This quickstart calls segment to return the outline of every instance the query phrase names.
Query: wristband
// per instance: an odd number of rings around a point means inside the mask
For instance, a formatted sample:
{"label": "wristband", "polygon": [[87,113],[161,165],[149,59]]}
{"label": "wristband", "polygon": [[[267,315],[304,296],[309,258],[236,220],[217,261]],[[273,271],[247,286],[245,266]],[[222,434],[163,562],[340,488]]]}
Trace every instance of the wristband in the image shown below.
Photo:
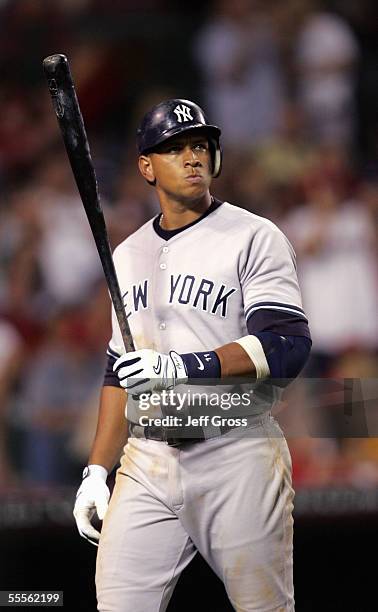
{"label": "wristband", "polygon": [[266,358],[263,347],[259,339],[254,335],[248,335],[234,341],[240,345],[245,351],[255,366],[256,374],[256,379],[264,379],[268,377],[270,373],[269,365]]}
{"label": "wristband", "polygon": [[87,466],[84,468],[82,476],[83,480],[88,477],[91,476],[95,476],[99,477],[105,481],[106,481],[108,475],[108,471],[102,466],[94,464]]}
{"label": "wristband", "polygon": [[209,379],[221,377],[221,367],[219,357],[215,351],[209,351],[205,352],[200,352],[184,354],[180,354],[185,365],[189,379],[192,378],[207,378]]}

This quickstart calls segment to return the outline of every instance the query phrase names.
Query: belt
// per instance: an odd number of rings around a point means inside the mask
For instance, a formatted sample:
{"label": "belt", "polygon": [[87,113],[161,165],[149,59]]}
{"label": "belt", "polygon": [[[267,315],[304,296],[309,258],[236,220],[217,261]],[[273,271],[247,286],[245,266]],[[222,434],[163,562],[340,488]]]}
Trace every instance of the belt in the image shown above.
{"label": "belt", "polygon": [[[141,426],[131,422],[131,434],[138,438],[143,437],[146,439],[164,442],[170,446],[178,446],[186,444],[202,442],[206,440],[221,436],[234,429],[243,429],[245,426],[237,425],[232,425],[226,424],[214,427],[204,429],[200,426],[197,427],[193,426],[190,429],[189,435],[184,437],[182,434],[182,427],[167,427],[151,425],[145,426]],[[263,414],[249,415],[249,423],[261,421]]]}
{"label": "belt", "polygon": [[209,435],[209,432],[205,432],[201,426],[197,428],[193,427],[191,431],[195,430],[195,435],[192,434],[190,437],[182,437],[182,428],[156,426],[152,425],[144,427],[144,438],[157,441],[163,441],[170,446],[179,446],[185,444],[199,442],[223,435],[232,429],[234,429],[238,426],[230,426],[226,425],[218,427],[216,433]]}
{"label": "belt", "polygon": [[151,440],[159,441],[163,441],[170,446],[178,446],[182,444],[197,441],[202,441],[204,438],[203,431],[199,433],[199,437],[192,437],[184,438],[181,436],[179,434],[178,428],[149,425],[144,427],[142,432],[145,438]]}

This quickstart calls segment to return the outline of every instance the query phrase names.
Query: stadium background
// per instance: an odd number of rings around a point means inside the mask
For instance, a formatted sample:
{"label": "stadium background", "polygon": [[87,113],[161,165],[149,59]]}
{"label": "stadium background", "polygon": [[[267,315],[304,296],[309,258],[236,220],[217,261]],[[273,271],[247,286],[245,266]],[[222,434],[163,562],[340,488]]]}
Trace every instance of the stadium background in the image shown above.
{"label": "stadium background", "polygon": [[[292,450],[296,496],[295,577],[298,612],[314,610],[373,610],[376,587],[371,558],[378,526],[377,317],[378,121],[378,14],[373,0],[316,2],[311,0],[243,0],[187,3],[164,0],[54,0],[1,0],[0,9],[0,589],[64,589],[67,610],[95,610],[93,580],[95,550],[77,536],[71,514],[72,502],[93,433],[109,331],[109,301],[90,231],[72,179],[42,73],[42,58],[58,51],[69,56],[86,124],[113,247],[158,211],[152,192],[138,176],[134,135],[137,120],[152,103],[167,97],[187,97],[200,102],[223,130],[225,159],[223,174],[213,185],[213,194],[274,220],[288,235],[297,251],[299,274],[314,340],[313,357],[304,375],[310,379],[295,387],[277,411]],[[182,579],[169,610],[228,610],[221,586],[198,559]],[[348,401],[331,400],[333,389],[324,389],[324,378],[351,390]]]}

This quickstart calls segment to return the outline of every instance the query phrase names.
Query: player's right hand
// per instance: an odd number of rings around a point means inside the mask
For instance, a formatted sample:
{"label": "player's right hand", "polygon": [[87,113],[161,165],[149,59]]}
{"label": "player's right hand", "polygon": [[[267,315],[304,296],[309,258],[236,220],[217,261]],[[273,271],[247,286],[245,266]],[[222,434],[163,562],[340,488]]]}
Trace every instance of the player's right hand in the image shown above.
{"label": "player's right hand", "polygon": [[108,486],[106,485],[107,471],[103,466],[95,465],[90,465],[83,470],[83,480],[76,496],[76,500],[73,512],[78,530],[80,535],[97,547],[100,534],[91,524],[91,520],[96,511],[100,521],[104,518],[107,510],[110,493]]}

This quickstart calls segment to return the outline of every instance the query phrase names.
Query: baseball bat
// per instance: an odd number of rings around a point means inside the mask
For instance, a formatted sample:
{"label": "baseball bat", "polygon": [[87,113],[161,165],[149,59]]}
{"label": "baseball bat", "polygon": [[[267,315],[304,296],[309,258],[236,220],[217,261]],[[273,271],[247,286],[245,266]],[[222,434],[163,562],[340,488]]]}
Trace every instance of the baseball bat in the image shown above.
{"label": "baseball bat", "polygon": [[62,54],[55,54],[44,58],[43,67],[52,101],[76,183],[81,197],[97,248],[121,332],[126,352],[134,351],[135,347],[125,312],[110,246],[104,217],[100,202],[97,181],[91,155],[87,136],[67,57]]}

